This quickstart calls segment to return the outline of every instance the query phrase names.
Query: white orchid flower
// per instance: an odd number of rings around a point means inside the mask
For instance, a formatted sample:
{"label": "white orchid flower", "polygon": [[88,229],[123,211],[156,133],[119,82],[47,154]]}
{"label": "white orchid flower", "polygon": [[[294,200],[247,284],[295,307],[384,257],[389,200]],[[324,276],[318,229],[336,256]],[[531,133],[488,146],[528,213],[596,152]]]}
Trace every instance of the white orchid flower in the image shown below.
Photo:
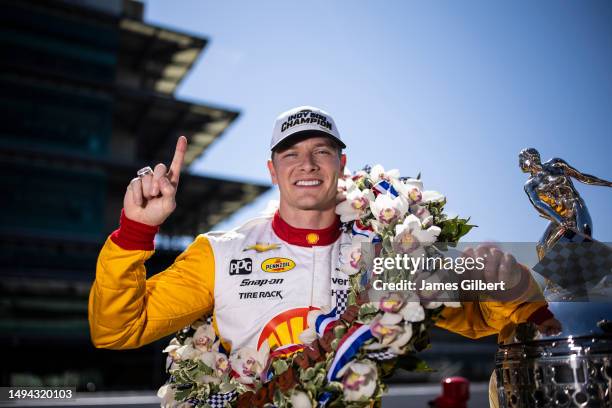
{"label": "white orchid flower", "polygon": [[338,181],[338,189],[347,192],[353,191],[353,190],[357,189],[357,187],[355,183],[351,177],[346,177],[348,178],[339,178]]}
{"label": "white orchid flower", "polygon": [[362,251],[362,244],[370,242],[370,239],[359,235],[353,237],[350,245],[341,246],[340,251],[339,269],[343,272],[350,276],[356,274],[361,268],[364,262]]}
{"label": "white orchid flower", "polygon": [[310,344],[317,340],[318,336],[314,328],[307,328],[300,333],[298,337],[302,345],[303,344]]}
{"label": "white orchid flower", "polygon": [[314,328],[316,319],[321,315],[324,314],[329,314],[332,310],[330,306],[326,305],[327,306],[322,306],[318,309],[314,309],[309,311],[307,314],[307,327],[310,328]]}
{"label": "white orchid flower", "polygon": [[368,360],[363,360],[359,361],[354,361],[348,364],[338,373],[342,378],[345,401],[361,401],[369,399],[374,393],[376,389],[377,377],[377,369],[375,364]]}
{"label": "white orchid flower", "polygon": [[399,194],[407,198],[410,204],[413,205],[421,203],[422,199],[423,189],[423,185],[421,181],[416,179],[410,179],[403,181],[398,181],[394,183],[394,187]]}
{"label": "white orchid flower", "polygon": [[266,367],[269,354],[269,347],[265,347],[268,343],[264,343],[260,349],[260,351],[247,347],[238,350],[231,353],[229,360],[231,368],[236,372],[238,376],[237,381],[243,384],[252,384],[256,378],[260,376],[264,368]]}
{"label": "white orchid flower", "polygon": [[176,361],[193,360],[198,358],[202,351],[195,348],[190,344],[185,344],[174,351],[176,358],[173,357],[173,360]]}
{"label": "white orchid flower", "polygon": [[422,194],[422,202],[424,203],[428,203],[444,201],[446,199],[445,196],[440,193],[436,191],[431,190],[429,191],[423,191]]}
{"label": "white orchid flower", "polygon": [[424,308],[429,309],[435,309],[443,305],[446,307],[450,307],[455,308],[461,307],[461,302],[454,302],[448,301],[450,302],[435,301],[431,301],[424,304]]}
{"label": "white orchid flower", "polygon": [[357,184],[358,183],[359,183],[364,179],[368,178],[370,176],[369,175],[366,171],[362,170],[360,170],[356,172],[350,177],[356,188]]}
{"label": "white orchid flower", "polygon": [[383,294],[379,300],[377,305],[376,305],[378,309],[384,311],[382,312],[397,313],[404,305],[406,300],[404,296],[397,292],[391,292]]}
{"label": "white orchid flower", "polygon": [[398,169],[394,169],[386,171],[382,165],[378,164],[372,167],[369,174],[373,184],[375,184],[381,180],[386,180],[392,182],[400,178],[400,173]]}
{"label": "white orchid flower", "polygon": [[403,315],[398,313],[385,313],[384,315],[376,317],[370,324],[372,333],[379,341],[365,346],[365,349],[372,350],[377,350],[387,348],[392,352],[398,355],[402,353],[402,349],[412,338],[413,332],[411,323],[402,323]]}
{"label": "white orchid flower", "polygon": [[423,228],[428,228],[433,225],[433,221],[434,221],[433,217],[429,211],[426,206],[418,205],[414,205],[410,207],[410,212],[420,219]]}
{"label": "white orchid flower", "polygon": [[193,336],[193,346],[197,349],[201,351],[211,351],[213,347],[215,338],[216,336],[214,330],[211,325],[207,324],[199,326]]}
{"label": "white orchid flower", "polygon": [[370,203],[374,200],[374,195],[369,189],[361,190],[356,188],[349,190],[347,190],[346,199],[337,205],[335,211],[340,217],[341,222],[348,222],[359,219],[364,216],[370,207]]}
{"label": "white orchid flower", "polygon": [[158,389],[157,396],[162,400],[160,403],[161,408],[169,408],[174,407],[178,404],[175,400],[175,389],[169,384],[165,384]]}
{"label": "white orchid flower", "polygon": [[425,314],[424,309],[418,301],[408,301],[404,306],[399,312],[405,321],[410,322],[419,322],[425,320]]}
{"label": "white orchid flower", "polygon": [[182,347],[182,346],[179,341],[175,338],[174,338],[170,341],[169,345],[161,352],[167,353],[173,361],[177,361],[179,358],[177,352],[178,349]]}
{"label": "white orchid flower", "polygon": [[195,321],[189,326],[193,329],[196,330],[200,327],[206,324],[205,320],[199,319]]}
{"label": "white orchid flower", "polygon": [[292,408],[313,408],[314,405],[309,397],[305,392],[294,389],[290,398]]}
{"label": "white orchid flower", "polygon": [[393,197],[387,194],[379,194],[373,202],[370,202],[370,208],[372,213],[376,219],[376,221],[383,225],[390,225],[396,222],[408,212],[408,204],[406,199],[402,196]]}
{"label": "white orchid flower", "polygon": [[424,253],[424,247],[433,244],[442,230],[436,226],[431,226],[427,229],[423,229],[420,220],[415,215],[411,214],[404,219],[403,223],[396,225],[395,230],[396,235],[393,242],[395,251],[402,254],[409,254],[412,256],[419,256]]}
{"label": "white orchid flower", "polygon": [[213,370],[213,375],[217,377],[221,377],[225,374],[229,372],[230,368],[229,360],[225,354],[218,352],[212,351],[210,352],[205,352],[200,355],[199,358],[204,364]]}
{"label": "white orchid flower", "polygon": [[402,320],[402,316],[397,313],[386,313],[377,316],[370,324],[370,329],[375,338],[380,340],[365,347],[367,349],[378,349],[387,347],[397,339],[400,334],[402,334],[402,328],[400,324]]}

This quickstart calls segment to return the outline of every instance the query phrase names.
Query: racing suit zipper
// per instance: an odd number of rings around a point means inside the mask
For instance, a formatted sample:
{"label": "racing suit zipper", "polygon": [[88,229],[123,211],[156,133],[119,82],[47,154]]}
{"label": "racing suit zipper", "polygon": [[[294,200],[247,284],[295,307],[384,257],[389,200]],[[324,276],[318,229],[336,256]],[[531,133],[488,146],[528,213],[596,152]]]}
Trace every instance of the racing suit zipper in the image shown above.
{"label": "racing suit zipper", "polygon": [[316,247],[311,247],[312,253],[312,261],[311,278],[311,282],[310,301],[310,306],[314,306],[314,284],[316,269]]}

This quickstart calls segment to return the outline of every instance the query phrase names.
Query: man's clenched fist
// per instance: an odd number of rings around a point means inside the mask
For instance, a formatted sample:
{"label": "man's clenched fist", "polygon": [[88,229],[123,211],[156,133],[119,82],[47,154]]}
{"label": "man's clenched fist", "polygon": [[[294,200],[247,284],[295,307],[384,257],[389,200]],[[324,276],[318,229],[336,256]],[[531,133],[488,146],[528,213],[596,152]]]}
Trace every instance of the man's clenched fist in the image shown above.
{"label": "man's clenched fist", "polygon": [[131,220],[152,226],[161,225],[170,215],[176,207],[176,202],[175,198],[185,154],[187,147],[187,140],[184,136],[180,136],[177,141],[175,153],[169,171],[163,163],[156,164],[153,173],[132,179],[127,188],[123,203],[125,216]]}

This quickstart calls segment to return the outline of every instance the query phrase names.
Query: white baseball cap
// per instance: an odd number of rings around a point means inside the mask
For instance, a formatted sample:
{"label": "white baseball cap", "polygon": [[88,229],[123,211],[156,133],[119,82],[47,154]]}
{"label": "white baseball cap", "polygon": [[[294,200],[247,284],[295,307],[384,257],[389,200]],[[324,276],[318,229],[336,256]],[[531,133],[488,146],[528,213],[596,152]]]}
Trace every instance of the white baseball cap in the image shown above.
{"label": "white baseball cap", "polygon": [[290,138],[303,136],[309,133],[318,133],[322,136],[328,137],[332,139],[343,148],[347,147],[342,141],[334,120],[328,113],[318,108],[310,106],[300,106],[284,112],[277,117],[274,126],[270,145],[270,149],[273,150],[282,142]]}

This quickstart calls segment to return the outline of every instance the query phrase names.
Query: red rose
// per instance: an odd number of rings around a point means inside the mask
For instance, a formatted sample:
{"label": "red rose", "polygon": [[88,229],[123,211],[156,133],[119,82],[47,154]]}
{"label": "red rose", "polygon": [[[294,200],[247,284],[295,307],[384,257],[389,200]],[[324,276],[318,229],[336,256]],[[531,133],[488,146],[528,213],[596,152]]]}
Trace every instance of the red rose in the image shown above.
{"label": "red rose", "polygon": [[331,344],[334,339],[335,341],[335,336],[332,330],[330,330],[325,333],[322,338],[319,339],[319,344],[321,348],[327,352],[331,352],[332,348]]}
{"label": "red rose", "polygon": [[255,393],[251,391],[247,391],[246,393],[240,394],[237,400],[237,408],[251,408],[251,402],[253,399],[255,395]]}
{"label": "red rose", "polygon": [[310,365],[309,359],[307,357],[304,353],[301,352],[297,354],[296,355],[293,360],[294,362],[295,363],[303,369],[307,369]]}
{"label": "red rose", "polygon": [[363,291],[359,293],[356,300],[357,305],[359,305],[359,306],[369,302],[369,297],[367,291]]}
{"label": "red rose", "polygon": [[286,392],[293,388],[298,382],[296,376],[294,369],[290,367],[278,377],[278,386],[282,392]]}
{"label": "red rose", "polygon": [[350,305],[341,316],[341,319],[345,321],[349,324],[353,323],[357,318],[359,314],[359,306],[355,305]]}
{"label": "red rose", "polygon": [[315,363],[318,362],[322,361],[324,359],[318,344],[317,342],[313,342],[313,343],[309,345],[304,348],[304,352],[311,362]]}
{"label": "red rose", "polygon": [[268,394],[268,389],[264,386],[259,389],[255,394],[252,399],[252,405],[256,407],[262,407],[267,403],[272,401],[272,396]]}

